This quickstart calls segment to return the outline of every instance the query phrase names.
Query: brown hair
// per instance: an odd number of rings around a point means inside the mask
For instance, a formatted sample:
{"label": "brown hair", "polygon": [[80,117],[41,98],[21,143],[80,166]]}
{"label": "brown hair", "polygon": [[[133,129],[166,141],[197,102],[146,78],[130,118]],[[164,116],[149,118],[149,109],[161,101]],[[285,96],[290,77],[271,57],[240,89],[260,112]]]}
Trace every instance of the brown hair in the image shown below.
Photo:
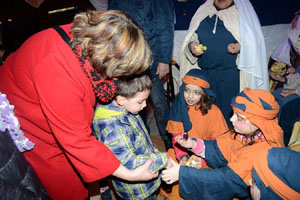
{"label": "brown hair", "polygon": [[134,97],[135,96],[137,92],[141,92],[152,89],[152,83],[148,75],[144,74],[142,74],[138,75],[125,77],[120,77],[119,81],[120,85],[118,92],[117,91],[116,96],[122,96],[128,98]]}
{"label": "brown hair", "polygon": [[202,114],[202,115],[206,115],[212,104],[214,104],[214,103],[210,97],[210,96],[206,94],[204,90],[202,91],[204,92],[202,92],[200,100],[197,105],[195,105],[196,110],[200,110]]}
{"label": "brown hair", "polygon": [[73,22],[73,26],[70,31],[73,35],[71,41],[72,49],[79,45],[81,46],[83,55],[88,57],[93,68],[105,78],[110,78],[123,76],[127,76],[144,72],[148,68],[152,61],[152,54],[149,45],[143,32],[130,16],[122,11],[111,10],[106,12],[88,11],[85,13],[80,13],[76,15]]}

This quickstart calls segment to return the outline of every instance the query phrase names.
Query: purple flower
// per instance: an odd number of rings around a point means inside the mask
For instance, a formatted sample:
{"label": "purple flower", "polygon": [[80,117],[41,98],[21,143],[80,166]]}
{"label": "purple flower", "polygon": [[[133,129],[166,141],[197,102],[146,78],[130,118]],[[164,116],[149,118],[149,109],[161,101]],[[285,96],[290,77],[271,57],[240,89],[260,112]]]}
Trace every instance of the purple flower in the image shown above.
{"label": "purple flower", "polygon": [[24,134],[20,128],[20,124],[13,111],[14,107],[15,106],[10,105],[8,100],[6,99],[6,95],[5,95],[0,92],[0,129],[3,133],[6,129],[10,134],[12,139],[20,152],[25,152],[23,151],[31,150],[34,146],[34,144],[25,137]]}

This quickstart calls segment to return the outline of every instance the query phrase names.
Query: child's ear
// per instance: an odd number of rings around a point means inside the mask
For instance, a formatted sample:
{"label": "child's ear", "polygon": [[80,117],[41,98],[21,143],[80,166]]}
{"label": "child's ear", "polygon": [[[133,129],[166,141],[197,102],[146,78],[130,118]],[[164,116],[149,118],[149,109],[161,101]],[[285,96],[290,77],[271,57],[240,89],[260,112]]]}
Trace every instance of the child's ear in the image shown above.
{"label": "child's ear", "polygon": [[116,97],[116,101],[118,105],[123,106],[124,105],[124,101],[127,99],[123,96],[120,96],[120,95]]}

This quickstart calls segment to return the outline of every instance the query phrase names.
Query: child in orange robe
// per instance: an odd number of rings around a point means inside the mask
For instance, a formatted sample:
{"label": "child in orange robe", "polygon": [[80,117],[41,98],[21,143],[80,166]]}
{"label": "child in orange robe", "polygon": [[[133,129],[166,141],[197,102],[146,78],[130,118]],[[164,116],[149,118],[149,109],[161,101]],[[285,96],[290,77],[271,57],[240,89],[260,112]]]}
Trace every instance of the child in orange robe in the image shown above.
{"label": "child in orange robe", "polygon": [[[179,135],[183,134],[189,137],[201,139],[213,139],[227,131],[228,129],[226,122],[221,111],[213,102],[216,94],[211,90],[208,78],[205,74],[205,72],[199,69],[191,69],[182,80],[183,83],[180,88],[180,91],[175,100],[171,108],[167,125],[166,130],[173,135],[173,144],[174,150],[169,148],[168,156],[178,161],[181,165],[185,165],[187,161],[191,156],[191,152],[177,144],[174,138]],[[176,199],[180,199],[176,183],[173,188],[172,194],[164,195],[174,199],[176,195]],[[206,166],[205,161],[197,158],[198,162],[191,162],[191,166],[198,168]]]}

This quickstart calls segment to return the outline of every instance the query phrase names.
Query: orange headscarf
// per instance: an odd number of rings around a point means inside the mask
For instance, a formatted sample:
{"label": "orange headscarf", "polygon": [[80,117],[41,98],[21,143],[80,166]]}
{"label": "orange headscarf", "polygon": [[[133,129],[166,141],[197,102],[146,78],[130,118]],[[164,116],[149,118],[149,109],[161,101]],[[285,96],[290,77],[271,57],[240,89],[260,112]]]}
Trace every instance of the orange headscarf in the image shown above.
{"label": "orange headscarf", "polygon": [[264,90],[245,88],[238,96],[232,99],[232,106],[235,111],[245,116],[248,120],[259,128],[262,132],[268,143],[272,146],[282,147],[284,146],[283,141],[283,132],[281,128],[278,124],[277,115],[279,110],[279,106],[270,92]]}

